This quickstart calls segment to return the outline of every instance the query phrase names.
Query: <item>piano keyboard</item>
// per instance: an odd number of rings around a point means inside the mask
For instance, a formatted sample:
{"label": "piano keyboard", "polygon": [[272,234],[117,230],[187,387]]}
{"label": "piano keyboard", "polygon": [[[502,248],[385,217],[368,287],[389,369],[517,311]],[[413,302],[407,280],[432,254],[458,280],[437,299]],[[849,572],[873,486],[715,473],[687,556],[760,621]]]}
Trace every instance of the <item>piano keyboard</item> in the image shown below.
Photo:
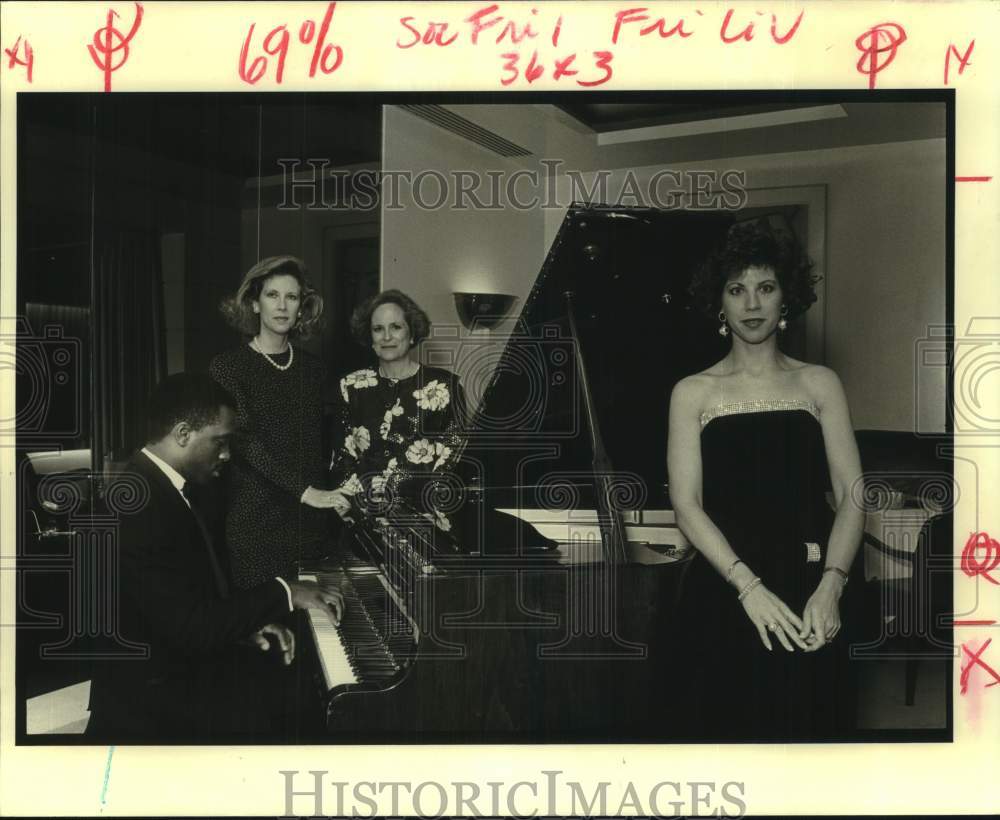
{"label": "piano keyboard", "polygon": [[300,574],[300,580],[315,581],[335,584],[341,589],[345,600],[345,610],[339,625],[335,626],[327,612],[311,609],[307,611],[327,692],[339,687],[362,684],[371,689],[383,688],[403,673],[415,653],[415,634],[412,625],[388,595],[378,571],[369,565],[355,565],[338,572],[324,572],[317,575]]}
{"label": "piano keyboard", "polygon": [[[358,678],[350,661],[341,636],[329,613],[321,610],[309,608],[307,614],[320,660],[320,664],[326,688],[330,690],[337,686],[358,683]],[[313,575],[300,575],[300,580],[316,582],[317,578]]]}

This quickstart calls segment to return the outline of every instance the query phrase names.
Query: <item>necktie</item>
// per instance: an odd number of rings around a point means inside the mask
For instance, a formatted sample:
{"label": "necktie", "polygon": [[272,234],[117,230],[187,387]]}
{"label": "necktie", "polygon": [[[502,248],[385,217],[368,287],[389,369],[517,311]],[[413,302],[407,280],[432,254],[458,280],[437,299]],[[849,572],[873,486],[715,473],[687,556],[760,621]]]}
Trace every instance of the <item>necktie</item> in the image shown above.
{"label": "necktie", "polygon": [[203,539],[206,548],[218,591],[221,597],[225,599],[229,597],[229,586],[215,551],[213,540],[210,532],[198,508],[198,503],[196,499],[196,493],[192,492],[191,484],[186,481],[181,492],[188,501],[191,510]]}

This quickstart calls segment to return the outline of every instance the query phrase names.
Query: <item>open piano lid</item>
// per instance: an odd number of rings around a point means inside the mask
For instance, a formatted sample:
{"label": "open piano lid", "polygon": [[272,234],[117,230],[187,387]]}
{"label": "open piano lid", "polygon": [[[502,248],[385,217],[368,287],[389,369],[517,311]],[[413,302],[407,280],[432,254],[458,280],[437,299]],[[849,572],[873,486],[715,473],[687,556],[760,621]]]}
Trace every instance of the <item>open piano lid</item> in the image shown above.
{"label": "open piano lid", "polygon": [[725,344],[715,325],[697,312],[687,291],[692,275],[733,221],[732,214],[722,212],[666,211],[575,205],[569,208],[472,419],[468,456],[474,459],[491,507],[594,507],[592,449],[567,314],[567,290],[572,292],[579,336],[601,435],[616,478],[619,509],[668,508],[666,462],[668,403],[673,384],[684,376],[707,367],[725,354]]}

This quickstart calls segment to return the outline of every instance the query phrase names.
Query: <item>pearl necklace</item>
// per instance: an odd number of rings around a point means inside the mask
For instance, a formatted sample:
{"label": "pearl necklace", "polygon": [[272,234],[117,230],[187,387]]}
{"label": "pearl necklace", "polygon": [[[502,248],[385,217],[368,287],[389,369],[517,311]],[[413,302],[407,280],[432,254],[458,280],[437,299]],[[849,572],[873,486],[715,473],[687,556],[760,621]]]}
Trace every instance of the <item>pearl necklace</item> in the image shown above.
{"label": "pearl necklace", "polygon": [[288,346],[289,358],[287,363],[283,365],[279,365],[272,359],[270,355],[261,349],[256,336],[251,343],[252,349],[264,356],[269,363],[279,371],[287,371],[291,366],[294,359],[294,348],[289,341]]}

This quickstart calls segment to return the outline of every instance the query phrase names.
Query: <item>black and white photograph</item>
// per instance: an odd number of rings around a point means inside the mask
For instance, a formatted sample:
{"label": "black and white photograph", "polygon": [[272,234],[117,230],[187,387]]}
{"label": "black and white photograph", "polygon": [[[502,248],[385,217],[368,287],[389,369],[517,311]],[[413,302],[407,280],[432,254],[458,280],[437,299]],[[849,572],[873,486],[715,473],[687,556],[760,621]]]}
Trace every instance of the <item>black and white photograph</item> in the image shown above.
{"label": "black and white photograph", "polygon": [[0,814],[32,816],[796,816],[979,812],[996,801],[998,562],[997,266],[996,9],[986,2],[749,3],[314,2],[246,4],[131,0],[69,4],[0,2],[0,542]]}
{"label": "black and white photograph", "polygon": [[16,297],[16,457],[16,745],[88,746],[947,743],[953,740],[953,513],[955,506],[951,347],[954,343],[954,94],[944,91],[474,93],[22,93],[17,94]]}

